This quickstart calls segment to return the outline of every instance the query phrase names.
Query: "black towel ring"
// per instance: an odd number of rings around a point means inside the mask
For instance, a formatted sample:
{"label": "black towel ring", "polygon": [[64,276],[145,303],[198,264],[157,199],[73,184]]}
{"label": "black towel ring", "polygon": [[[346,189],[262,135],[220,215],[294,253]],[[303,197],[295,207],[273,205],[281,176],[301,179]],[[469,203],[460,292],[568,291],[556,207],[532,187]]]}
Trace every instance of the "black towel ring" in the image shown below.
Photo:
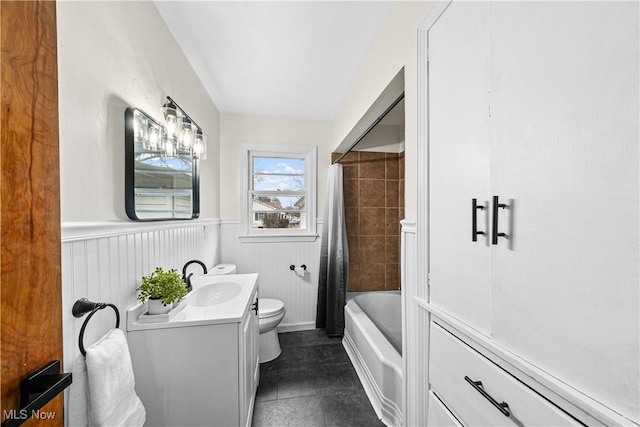
{"label": "black towel ring", "polygon": [[106,303],[96,303],[91,301],[86,298],[81,298],[75,302],[72,308],[72,313],[74,317],[79,318],[83,316],[87,313],[89,314],[83,323],[79,334],[79,338],[78,342],[80,351],[83,356],[86,356],[86,351],[83,344],[83,339],[86,326],[93,315],[98,311],[109,306],[114,310],[116,317],[116,322],[115,329],[119,328],[120,318],[120,314],[118,309],[114,304]]}

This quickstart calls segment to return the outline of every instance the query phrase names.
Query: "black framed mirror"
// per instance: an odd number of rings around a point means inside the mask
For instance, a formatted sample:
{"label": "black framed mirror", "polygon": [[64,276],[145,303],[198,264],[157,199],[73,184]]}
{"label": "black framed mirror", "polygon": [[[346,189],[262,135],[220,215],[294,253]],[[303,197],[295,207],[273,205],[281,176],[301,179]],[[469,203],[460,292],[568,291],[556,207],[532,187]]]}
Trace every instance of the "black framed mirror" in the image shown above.
{"label": "black framed mirror", "polygon": [[140,109],[130,107],[125,110],[125,205],[127,216],[133,220],[161,220],[194,219],[199,217],[199,159],[195,158],[188,150],[180,150],[179,145],[166,136],[164,126]]}

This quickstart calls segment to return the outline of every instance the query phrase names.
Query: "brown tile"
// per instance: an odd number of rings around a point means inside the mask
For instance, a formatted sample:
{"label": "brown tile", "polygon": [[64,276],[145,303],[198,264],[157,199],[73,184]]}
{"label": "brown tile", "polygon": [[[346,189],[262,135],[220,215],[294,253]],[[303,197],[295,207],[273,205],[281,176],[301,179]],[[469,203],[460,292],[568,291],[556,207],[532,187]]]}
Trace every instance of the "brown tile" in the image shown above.
{"label": "brown tile", "polygon": [[393,263],[398,263],[400,260],[400,237],[391,236],[386,238],[385,249],[385,254],[386,262]]}
{"label": "brown tile", "polygon": [[369,179],[385,179],[386,171],[385,161],[386,153],[366,152],[360,152],[359,171],[359,177]]}
{"label": "brown tile", "polygon": [[377,264],[367,264],[363,265],[364,269],[361,274],[361,282],[360,286],[362,290],[371,291],[378,291],[385,290],[386,270],[386,265],[382,263]]}
{"label": "brown tile", "polygon": [[352,292],[356,292],[361,291],[360,286],[362,281],[361,278],[362,274],[362,270],[361,265],[357,263],[352,263],[350,260],[349,267],[349,272],[347,290]]}
{"label": "brown tile", "polygon": [[385,207],[385,200],[386,198],[385,193],[386,189],[385,184],[385,180],[371,179],[359,179],[359,205],[363,207]]}
{"label": "brown tile", "polygon": [[405,204],[405,180],[403,179],[399,181],[399,198],[398,196],[399,202],[399,206],[404,208]]}
{"label": "brown tile", "polygon": [[390,236],[400,236],[399,212],[399,208],[385,208],[385,235]]}
{"label": "brown tile", "polygon": [[360,243],[360,236],[348,236],[348,244],[349,264],[353,263],[358,264],[363,261],[362,250]]}
{"label": "brown tile", "polygon": [[386,179],[399,179],[399,158],[398,154],[394,153],[386,153]]}
{"label": "brown tile", "polygon": [[346,207],[345,211],[346,231],[348,236],[356,236],[360,234],[359,212],[359,208],[355,207]]}
{"label": "brown tile", "polygon": [[405,157],[404,152],[403,152],[399,154],[399,179],[404,179],[405,177]]}
{"label": "brown tile", "polygon": [[405,211],[404,207],[401,207],[399,210],[399,218],[398,216],[399,221],[403,221],[401,220],[405,219]]}
{"label": "brown tile", "polygon": [[386,262],[385,249],[385,236],[360,236],[360,243],[362,247],[362,254],[367,263],[382,263]]}
{"label": "brown tile", "polygon": [[343,179],[357,179],[359,174],[359,152],[350,152],[340,161],[343,166]]}
{"label": "brown tile", "polygon": [[401,288],[399,263],[386,263],[386,282],[385,284],[386,290],[396,290]]}
{"label": "brown tile", "polygon": [[359,184],[359,180],[353,179],[345,179],[343,181],[344,199],[345,207],[357,207],[359,203],[358,192]]}
{"label": "brown tile", "polygon": [[331,153],[331,163],[333,163],[341,154],[339,153]]}
{"label": "brown tile", "polygon": [[385,236],[385,208],[360,208],[360,235],[364,236],[378,235]]}
{"label": "brown tile", "polygon": [[399,189],[400,185],[398,180],[386,180],[386,207],[400,207],[399,200]]}

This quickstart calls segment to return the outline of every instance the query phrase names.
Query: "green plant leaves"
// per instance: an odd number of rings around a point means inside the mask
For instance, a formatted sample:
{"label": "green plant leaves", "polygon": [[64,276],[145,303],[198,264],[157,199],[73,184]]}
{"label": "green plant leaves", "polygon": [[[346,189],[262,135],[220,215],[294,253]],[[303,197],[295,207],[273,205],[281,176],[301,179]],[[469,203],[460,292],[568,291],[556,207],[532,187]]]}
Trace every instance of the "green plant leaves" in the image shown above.
{"label": "green plant leaves", "polygon": [[139,292],[138,300],[143,303],[150,299],[162,299],[163,303],[170,304],[183,298],[187,293],[186,284],[175,270],[164,271],[161,267],[157,267],[150,275],[142,277],[142,282],[137,289]]}

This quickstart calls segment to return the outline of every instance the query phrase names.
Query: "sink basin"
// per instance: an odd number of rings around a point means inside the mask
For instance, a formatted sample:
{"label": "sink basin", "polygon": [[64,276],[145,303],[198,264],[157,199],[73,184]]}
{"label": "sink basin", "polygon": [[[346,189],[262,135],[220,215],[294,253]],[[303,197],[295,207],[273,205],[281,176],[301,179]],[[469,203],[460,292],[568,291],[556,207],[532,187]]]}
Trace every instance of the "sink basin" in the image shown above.
{"label": "sink basin", "polygon": [[195,307],[206,307],[218,305],[229,301],[237,296],[241,293],[242,287],[239,283],[231,281],[222,281],[206,285],[194,290],[192,294],[188,296],[188,300],[187,305]]}

